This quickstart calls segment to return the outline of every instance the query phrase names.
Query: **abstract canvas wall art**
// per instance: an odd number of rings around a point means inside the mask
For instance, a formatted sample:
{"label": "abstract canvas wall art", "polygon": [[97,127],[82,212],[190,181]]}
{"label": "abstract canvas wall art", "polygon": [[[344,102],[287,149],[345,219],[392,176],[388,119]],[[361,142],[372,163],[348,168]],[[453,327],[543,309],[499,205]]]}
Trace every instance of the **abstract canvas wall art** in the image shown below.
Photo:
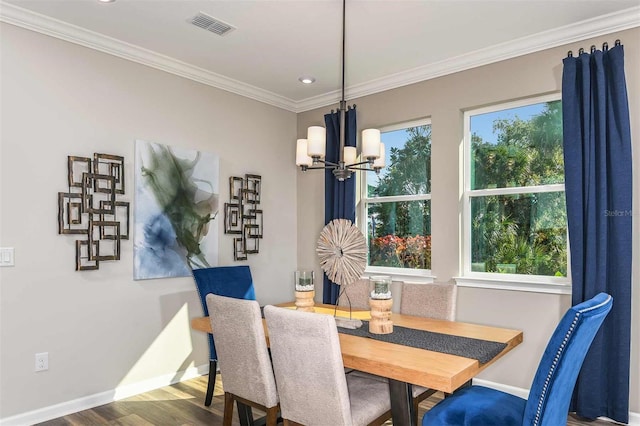
{"label": "abstract canvas wall art", "polygon": [[217,223],[219,199],[219,188],[218,184],[219,164],[218,155],[137,140],[135,146],[135,183],[136,191],[134,215],[134,280],[188,276],[195,269],[217,266],[218,250],[218,228]]}

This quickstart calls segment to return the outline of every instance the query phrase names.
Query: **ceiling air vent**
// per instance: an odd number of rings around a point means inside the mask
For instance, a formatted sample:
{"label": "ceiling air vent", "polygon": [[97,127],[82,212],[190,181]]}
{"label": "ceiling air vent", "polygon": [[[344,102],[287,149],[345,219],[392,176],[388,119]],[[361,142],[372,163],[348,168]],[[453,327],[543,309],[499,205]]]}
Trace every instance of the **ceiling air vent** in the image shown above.
{"label": "ceiling air vent", "polygon": [[219,35],[222,36],[236,28],[217,19],[200,12],[188,21],[189,22],[194,25],[201,28]]}

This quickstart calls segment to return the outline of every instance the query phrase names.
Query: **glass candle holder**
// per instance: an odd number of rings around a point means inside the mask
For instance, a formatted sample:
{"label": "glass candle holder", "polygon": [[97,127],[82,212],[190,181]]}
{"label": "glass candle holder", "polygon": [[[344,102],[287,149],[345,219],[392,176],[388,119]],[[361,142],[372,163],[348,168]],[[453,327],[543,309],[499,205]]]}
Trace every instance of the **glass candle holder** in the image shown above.
{"label": "glass candle holder", "polygon": [[294,276],[295,290],[298,291],[314,291],[314,271],[304,270],[299,270],[295,272]]}
{"label": "glass candle holder", "polygon": [[370,276],[370,295],[371,299],[391,299],[391,283],[392,281],[390,276]]}

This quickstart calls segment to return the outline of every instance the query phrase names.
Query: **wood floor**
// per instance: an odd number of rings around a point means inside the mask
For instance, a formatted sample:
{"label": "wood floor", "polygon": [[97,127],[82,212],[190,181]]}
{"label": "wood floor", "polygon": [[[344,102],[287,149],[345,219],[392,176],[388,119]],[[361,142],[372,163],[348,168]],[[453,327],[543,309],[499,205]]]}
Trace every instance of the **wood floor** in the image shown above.
{"label": "wood floor", "polygon": [[[175,426],[198,425],[221,425],[223,416],[223,395],[222,384],[219,375],[216,384],[213,403],[209,408],[203,405],[207,382],[207,375],[194,379],[162,388],[132,397],[49,421],[38,424],[45,426],[88,426],[111,425],[134,426]],[[442,394],[438,392],[428,399],[422,402],[420,406],[420,418],[434,404],[442,399]],[[568,426],[588,425],[594,426],[611,425],[611,423],[599,420],[592,422],[582,422],[570,416],[567,423]],[[233,426],[239,426],[235,408]],[[262,413],[254,409],[254,417],[258,418]],[[390,420],[385,425],[394,425]]]}

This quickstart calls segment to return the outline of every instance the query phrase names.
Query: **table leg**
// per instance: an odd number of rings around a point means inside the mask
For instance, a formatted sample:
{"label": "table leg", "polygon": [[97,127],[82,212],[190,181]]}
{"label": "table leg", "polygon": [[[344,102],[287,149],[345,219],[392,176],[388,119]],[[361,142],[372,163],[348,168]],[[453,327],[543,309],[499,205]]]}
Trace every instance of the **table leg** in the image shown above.
{"label": "table leg", "polygon": [[417,426],[415,422],[416,417],[413,409],[412,392],[412,385],[408,383],[395,380],[389,378],[389,386],[391,402],[391,410],[393,422],[394,425],[398,425]]}

